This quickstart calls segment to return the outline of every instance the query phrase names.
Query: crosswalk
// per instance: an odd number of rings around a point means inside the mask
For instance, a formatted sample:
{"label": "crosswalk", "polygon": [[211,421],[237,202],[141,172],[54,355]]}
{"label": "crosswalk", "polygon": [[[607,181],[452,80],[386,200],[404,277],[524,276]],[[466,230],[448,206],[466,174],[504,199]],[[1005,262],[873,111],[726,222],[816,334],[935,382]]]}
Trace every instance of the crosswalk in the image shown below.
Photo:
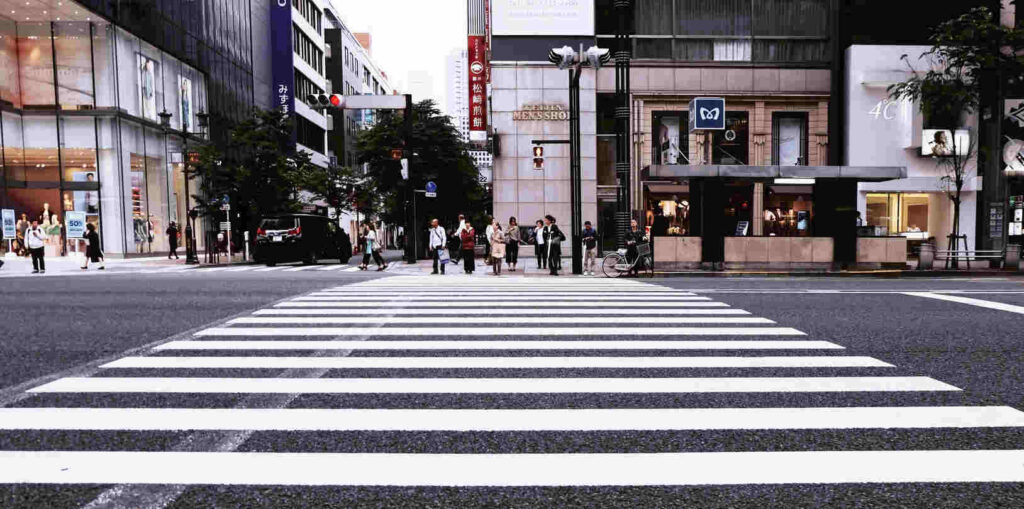
{"label": "crosswalk", "polygon": [[[544,487],[943,483],[1024,483],[1024,452],[1013,434],[997,447],[984,447],[982,438],[1024,430],[1024,413],[1009,406],[969,404],[958,387],[873,357],[846,351],[842,345],[702,295],[631,280],[396,276],[329,288],[299,296],[101,365],[93,373],[59,378],[29,389],[25,398],[0,410],[0,434],[6,438],[21,433],[61,435],[33,450],[0,450],[0,484],[109,485],[101,496],[116,501],[141,485],[436,487]],[[162,432],[177,432],[178,441],[161,448],[137,447],[136,438]],[[242,432],[215,443],[193,439],[193,433]],[[95,434],[109,432],[100,446],[76,446]]]}
{"label": "crosswalk", "polygon": [[320,265],[279,265],[275,266],[257,265],[191,266],[185,265],[163,266],[129,265],[122,266],[114,263],[109,263],[104,271],[93,267],[88,270],[81,270],[77,266],[54,270],[41,274],[30,274],[30,268],[22,268],[16,271],[14,267],[8,267],[0,272],[0,279],[29,277],[38,278],[69,277],[99,277],[115,275],[176,275],[183,274],[196,275],[215,274],[224,275],[242,273],[278,273],[282,274],[300,272],[322,275],[326,273],[355,273],[360,272],[358,266],[338,264]]}

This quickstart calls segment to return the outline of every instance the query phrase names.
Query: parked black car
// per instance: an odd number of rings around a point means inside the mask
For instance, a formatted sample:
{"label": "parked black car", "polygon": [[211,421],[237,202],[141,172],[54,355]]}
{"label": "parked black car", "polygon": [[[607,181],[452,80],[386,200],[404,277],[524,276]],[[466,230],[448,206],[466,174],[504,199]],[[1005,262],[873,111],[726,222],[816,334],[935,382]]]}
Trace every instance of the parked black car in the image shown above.
{"label": "parked black car", "polygon": [[326,217],[307,214],[281,214],[263,217],[257,230],[255,250],[255,260],[259,263],[265,263],[272,266],[280,262],[301,261],[307,264],[316,264],[321,259],[339,258],[342,263],[347,263],[352,254],[351,245],[344,231],[333,221]]}

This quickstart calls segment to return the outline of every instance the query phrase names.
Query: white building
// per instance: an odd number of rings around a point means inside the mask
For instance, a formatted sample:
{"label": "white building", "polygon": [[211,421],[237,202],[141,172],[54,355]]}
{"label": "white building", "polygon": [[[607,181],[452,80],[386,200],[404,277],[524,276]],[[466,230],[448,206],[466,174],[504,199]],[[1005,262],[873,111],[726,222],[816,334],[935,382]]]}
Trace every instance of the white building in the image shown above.
{"label": "white building", "polygon": [[468,142],[469,136],[469,113],[468,84],[467,78],[468,66],[467,49],[452,51],[447,58],[447,113],[458,130],[463,140]]}
{"label": "white building", "polygon": [[295,113],[296,140],[300,149],[309,153],[313,163],[319,166],[326,167],[329,161],[326,147],[327,117],[323,112],[312,109],[307,102],[309,96],[324,94],[329,88],[325,74],[325,55],[327,51],[324,36],[324,12],[327,2],[323,0],[293,0],[292,5],[292,41],[294,69]]}

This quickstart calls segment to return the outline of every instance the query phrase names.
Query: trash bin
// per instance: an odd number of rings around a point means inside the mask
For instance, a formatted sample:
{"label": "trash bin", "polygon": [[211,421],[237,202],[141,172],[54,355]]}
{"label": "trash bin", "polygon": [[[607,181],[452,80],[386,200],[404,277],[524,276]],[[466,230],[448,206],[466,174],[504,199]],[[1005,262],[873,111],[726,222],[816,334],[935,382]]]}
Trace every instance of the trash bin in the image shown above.
{"label": "trash bin", "polygon": [[923,243],[920,247],[918,270],[929,270],[933,269],[935,257],[935,248],[934,244],[928,243]]}
{"label": "trash bin", "polygon": [[1004,267],[1012,269],[1018,269],[1020,264],[1021,255],[1021,246],[1014,244],[1008,244],[1005,257],[1005,263]]}

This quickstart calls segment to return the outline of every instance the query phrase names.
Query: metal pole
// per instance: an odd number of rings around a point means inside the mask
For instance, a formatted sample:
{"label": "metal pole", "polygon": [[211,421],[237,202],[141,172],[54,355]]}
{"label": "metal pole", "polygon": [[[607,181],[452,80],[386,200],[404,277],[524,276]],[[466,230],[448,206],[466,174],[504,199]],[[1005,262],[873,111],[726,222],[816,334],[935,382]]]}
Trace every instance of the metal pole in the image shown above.
{"label": "metal pole", "polygon": [[411,212],[408,201],[410,199],[415,200],[412,185],[412,149],[411,145],[412,131],[412,115],[413,109],[412,98],[410,94],[405,94],[405,99],[406,103],[403,124],[403,156],[409,160],[409,178],[405,182],[405,193],[407,198],[405,216],[406,216],[405,237],[404,245],[406,262],[410,264],[416,264],[416,255],[413,234],[413,227],[414,217],[410,215]]}
{"label": "metal pole", "polygon": [[[582,250],[581,242],[582,222],[581,190],[580,129],[580,79],[582,71],[582,63],[578,63],[570,71],[570,170],[571,213],[572,265],[572,274],[581,275],[583,271]],[[581,60],[583,56],[582,50],[580,56]]]}
{"label": "metal pole", "polygon": [[616,245],[620,248],[625,247],[625,233],[629,231],[631,215],[630,156],[629,124],[630,118],[630,87],[629,82],[631,47],[630,35],[632,22],[632,0],[615,0],[614,5],[618,22],[615,37],[617,43],[614,56],[616,73],[616,106],[615,110],[616,126],[616,162],[615,167],[618,182],[616,216]]}

